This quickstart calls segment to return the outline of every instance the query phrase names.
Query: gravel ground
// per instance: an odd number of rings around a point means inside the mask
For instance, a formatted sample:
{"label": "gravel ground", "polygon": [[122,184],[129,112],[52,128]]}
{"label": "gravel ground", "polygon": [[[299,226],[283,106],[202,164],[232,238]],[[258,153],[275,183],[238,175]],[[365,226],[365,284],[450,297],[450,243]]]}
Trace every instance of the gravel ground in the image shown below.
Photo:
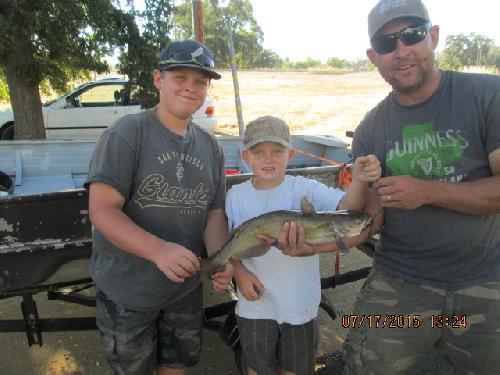
{"label": "gravel ground", "polygon": [[[73,332],[43,332],[43,346],[28,347],[25,333],[0,333],[0,375],[32,374],[37,375],[78,375],[82,374],[97,375],[112,374],[100,347],[99,335],[97,331],[85,331]],[[226,375],[239,374],[234,362],[234,353],[222,340],[217,332],[205,329],[202,357],[199,365],[190,371],[190,375]],[[40,318],[88,316],[94,316],[94,309],[61,301],[48,301],[44,292],[35,296]],[[321,310],[319,320],[321,332],[320,353],[324,355],[332,351],[340,349],[347,331],[338,324],[339,319],[333,320]],[[351,312],[354,299],[362,281],[353,283],[325,291],[325,295],[332,301],[338,314]],[[20,307],[21,297],[0,300],[0,320],[22,318]],[[364,267],[370,265],[371,259],[355,249],[352,254],[341,258],[341,272]],[[205,298],[207,306],[230,300],[227,296],[217,294],[206,288]],[[323,276],[331,276],[333,272],[333,256],[328,254],[323,256]]]}

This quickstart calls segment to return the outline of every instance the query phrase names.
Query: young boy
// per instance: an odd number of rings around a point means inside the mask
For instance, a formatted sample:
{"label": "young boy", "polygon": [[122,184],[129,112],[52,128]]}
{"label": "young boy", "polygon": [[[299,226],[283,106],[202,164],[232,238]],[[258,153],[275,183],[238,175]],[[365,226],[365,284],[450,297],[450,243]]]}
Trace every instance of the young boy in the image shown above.
{"label": "young boy", "polygon": [[[265,255],[240,261],[231,260],[238,289],[238,300],[236,311],[244,358],[243,365],[249,375],[277,374],[277,357],[285,374],[308,375],[313,372],[317,345],[317,332],[316,321],[321,295],[318,252],[336,250],[334,243],[311,246],[303,243],[304,231],[291,222],[282,229],[288,239],[288,234],[298,232],[299,241],[291,239],[290,244],[294,249],[294,254],[311,256],[294,257],[286,254],[290,249],[282,251],[273,246]],[[332,211],[338,209],[361,210],[365,207],[365,195],[368,183],[377,180],[381,173],[380,163],[374,156],[359,157],[354,164],[352,187],[344,194],[342,190],[330,188],[318,181],[301,177],[286,176],[285,172],[289,159],[293,157],[289,129],[285,122],[276,117],[264,116],[249,123],[246,129],[242,156],[255,174],[251,180],[235,186],[226,195],[226,211],[230,229],[234,229],[248,219],[273,210],[300,209],[300,198],[305,195],[318,211]],[[358,243],[348,240],[346,245],[353,246]],[[283,244],[282,238],[277,243]]]}

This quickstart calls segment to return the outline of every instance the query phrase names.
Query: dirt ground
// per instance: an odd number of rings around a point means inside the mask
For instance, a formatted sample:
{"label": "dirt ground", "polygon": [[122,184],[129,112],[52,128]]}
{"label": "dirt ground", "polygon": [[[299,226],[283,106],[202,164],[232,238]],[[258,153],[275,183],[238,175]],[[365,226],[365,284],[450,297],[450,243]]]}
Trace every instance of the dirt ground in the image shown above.
{"label": "dirt ground", "polygon": [[[112,373],[101,350],[98,331],[67,332],[46,332],[42,334],[43,346],[28,347],[25,333],[0,333],[0,375],[111,375]],[[205,329],[201,362],[187,373],[191,375],[235,375],[239,374],[234,362],[233,352],[221,339],[218,333]],[[94,316],[94,309],[61,301],[48,301],[45,292],[35,295],[40,319],[86,316]],[[340,319],[333,320],[321,309],[319,318],[320,332],[320,343],[319,354],[329,353],[340,348],[347,332],[340,324]],[[331,301],[338,315],[352,313],[352,306],[362,280],[323,291],[325,296]],[[358,250],[352,250],[351,254],[341,258],[341,273],[371,265],[371,259]],[[15,297],[0,301],[0,320],[11,319],[22,319],[20,306],[21,298]],[[206,287],[205,306],[211,306],[217,303],[229,301],[229,296],[217,294]],[[332,254],[324,254],[322,258],[322,275],[326,277],[333,274],[334,258]],[[330,374],[328,371],[321,374]]]}
{"label": "dirt ground", "polygon": [[[354,130],[366,112],[386,96],[389,91],[389,85],[375,72],[367,72],[344,74],[336,74],[324,72],[247,71],[237,71],[244,124],[260,116],[271,115],[279,117],[286,121],[294,134],[323,134],[334,135],[346,141],[345,130]],[[222,71],[222,80],[213,81],[209,93],[215,100],[215,113],[219,124],[215,131],[233,135],[238,135],[238,125],[236,113],[232,75],[230,71]]]}
{"label": "dirt ground", "polygon": [[[324,134],[333,135],[350,142],[345,136],[345,130],[354,130],[364,114],[388,93],[390,87],[375,73],[359,73],[339,75],[322,73],[261,71],[238,71],[243,116],[245,123],[261,115],[272,115],[280,117],[288,123],[295,134]],[[0,333],[0,375],[101,375],[112,374],[101,351],[98,331],[80,331],[82,332],[43,333],[44,346],[28,348],[25,333]],[[190,371],[189,375],[230,375],[238,373],[233,361],[233,353],[221,340],[216,332],[206,331],[201,363]],[[219,122],[216,133],[238,135],[238,129],[231,71],[222,71],[222,80],[213,82],[209,93],[215,100],[215,114]],[[45,294],[38,294],[37,300],[40,317],[92,316],[94,309],[56,301],[47,301]],[[340,348],[347,332],[340,324],[340,318],[332,321],[324,312],[320,312],[321,339],[320,355]],[[339,314],[351,312],[353,303],[362,281],[358,281],[325,292]],[[21,318],[19,297],[0,300],[0,320]],[[370,265],[371,259],[355,249],[353,254],[342,258],[342,272]],[[323,261],[323,273],[332,275],[333,258],[326,256]],[[208,293],[209,300],[228,299]]]}

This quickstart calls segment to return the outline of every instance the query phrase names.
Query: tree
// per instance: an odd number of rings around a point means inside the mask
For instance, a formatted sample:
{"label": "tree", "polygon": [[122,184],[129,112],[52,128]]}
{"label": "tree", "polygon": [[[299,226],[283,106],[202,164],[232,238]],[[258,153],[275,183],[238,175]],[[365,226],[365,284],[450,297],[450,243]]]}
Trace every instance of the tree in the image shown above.
{"label": "tree", "polygon": [[[217,67],[230,67],[230,60],[228,46],[228,33],[226,23],[226,16],[231,26],[235,48],[235,61],[239,68],[267,67],[281,67],[281,60],[277,54],[272,51],[263,48],[263,32],[253,16],[253,8],[249,0],[232,0],[227,9],[219,8],[217,0],[205,0],[203,4],[204,8],[205,44],[213,52]],[[191,0],[184,0],[177,8],[173,19],[174,23],[173,34],[175,39],[192,38]]]}
{"label": "tree", "polygon": [[0,102],[8,101],[9,97],[8,91],[8,87],[6,83],[6,80],[5,75],[3,71],[4,70],[0,68]]}
{"label": "tree", "polygon": [[487,55],[486,58],[486,64],[493,67],[494,66],[498,71],[500,68],[500,46],[492,46],[489,50]]}
{"label": "tree", "polygon": [[[135,12],[132,5],[132,11],[126,14],[123,21],[128,30],[124,33],[120,34],[121,38],[118,43],[121,53],[119,58],[118,71],[128,77],[130,89],[133,91],[135,101],[139,102],[145,108],[150,108],[158,103],[158,93],[153,83],[152,76],[153,69],[157,67],[160,52],[167,46],[170,41],[169,37],[172,26],[172,14],[174,10],[173,0],[145,0],[145,11],[140,13]],[[139,30],[136,21],[142,25],[142,34]]]}
{"label": "tree", "polygon": [[463,34],[455,35],[449,35],[446,41],[446,45],[438,60],[440,68],[457,70],[465,66],[480,65],[484,62],[485,58],[488,54],[489,49],[492,44],[492,40],[482,35],[477,35],[472,33],[468,36]]}
{"label": "tree", "polygon": [[[146,11],[141,15],[134,9],[132,0],[126,0],[126,9],[122,10],[121,0],[19,0],[10,2],[2,1],[0,5],[0,67],[4,69],[16,123],[14,136],[19,139],[41,139],[45,138],[39,90],[40,84],[46,79],[53,88],[60,90],[67,88],[67,82],[76,77],[80,77],[90,70],[99,74],[109,70],[104,57],[111,54],[114,48],[119,46],[121,51],[119,71],[128,75],[132,85],[140,86],[136,94],[144,99],[143,105],[152,105],[155,100],[155,91],[152,86],[151,71],[157,59],[158,50],[166,44],[170,27],[169,18],[173,0],[146,0]],[[136,23],[136,17],[143,17],[144,32],[142,36]]]}
{"label": "tree", "polygon": [[[4,68],[16,122],[15,133],[17,138],[45,138],[39,90],[40,84],[46,76],[54,87],[63,86],[70,76],[83,69],[104,72],[108,66],[100,60],[108,50],[106,26],[114,23],[114,10],[107,2],[99,0],[82,2],[21,0],[7,3],[3,1],[0,11],[0,32],[3,37],[0,41],[0,63]],[[91,26],[96,31],[89,31]]]}

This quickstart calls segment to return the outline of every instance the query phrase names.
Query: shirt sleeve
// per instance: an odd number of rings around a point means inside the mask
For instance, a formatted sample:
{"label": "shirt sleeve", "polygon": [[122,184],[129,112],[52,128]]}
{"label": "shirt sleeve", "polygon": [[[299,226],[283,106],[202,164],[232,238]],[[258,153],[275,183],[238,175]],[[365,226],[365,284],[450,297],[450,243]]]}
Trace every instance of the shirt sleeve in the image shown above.
{"label": "shirt sleeve", "polygon": [[496,150],[500,148],[500,79],[495,79],[496,84],[494,88],[492,97],[487,104],[485,120],[486,126],[486,136],[485,134],[486,150],[487,154],[490,154]]}
{"label": "shirt sleeve", "polygon": [[110,129],[101,136],[96,145],[89,167],[89,172],[88,177],[83,186],[88,189],[91,183],[96,182],[104,183],[113,187],[127,200],[130,198],[132,184],[136,161],[136,153],[134,147],[124,139],[122,135]]}
{"label": "shirt sleeve", "polygon": [[355,131],[352,144],[352,150],[353,158],[355,159],[359,156],[369,154],[374,152],[369,150],[367,143],[366,131],[367,127],[368,117],[368,113],[358,126]]}

